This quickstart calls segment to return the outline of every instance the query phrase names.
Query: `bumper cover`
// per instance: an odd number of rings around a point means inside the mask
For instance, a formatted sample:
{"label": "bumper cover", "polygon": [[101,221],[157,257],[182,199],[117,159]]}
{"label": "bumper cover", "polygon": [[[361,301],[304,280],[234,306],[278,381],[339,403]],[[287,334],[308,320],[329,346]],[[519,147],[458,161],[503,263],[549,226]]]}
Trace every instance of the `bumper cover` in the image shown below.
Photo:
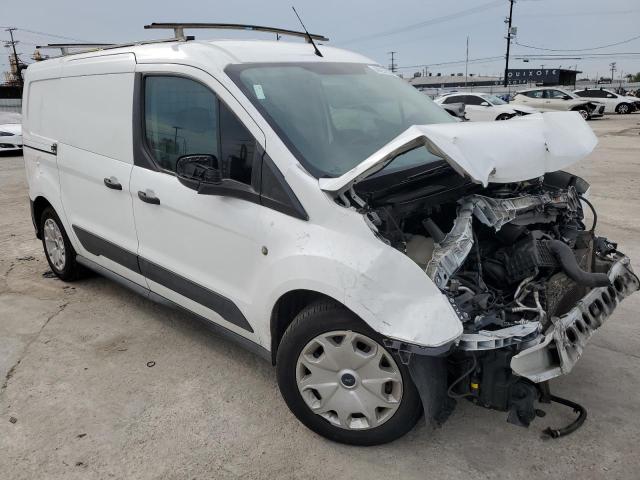
{"label": "bumper cover", "polygon": [[567,313],[559,317],[552,318],[552,325],[544,332],[539,343],[518,353],[511,359],[511,368],[514,373],[537,383],[543,382],[570,372],[580,358],[587,343],[593,334],[611,314],[623,299],[640,288],[638,277],[631,271],[628,257],[621,257],[609,269],[608,275],[611,281],[611,286],[595,288],[586,295]]}

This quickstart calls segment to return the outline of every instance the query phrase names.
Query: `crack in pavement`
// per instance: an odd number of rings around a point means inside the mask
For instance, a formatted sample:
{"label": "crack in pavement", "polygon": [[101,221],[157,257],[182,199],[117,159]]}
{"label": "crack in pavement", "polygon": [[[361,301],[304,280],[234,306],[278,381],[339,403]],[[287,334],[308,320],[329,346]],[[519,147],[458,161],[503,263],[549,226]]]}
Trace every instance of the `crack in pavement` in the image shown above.
{"label": "crack in pavement", "polygon": [[608,346],[602,345],[591,341],[591,345],[593,345],[599,348],[607,350],[611,352],[617,353],[623,355],[632,357],[638,359],[640,359],[640,355],[635,354],[630,352],[626,352],[615,349]]}
{"label": "crack in pavement", "polygon": [[65,310],[69,303],[68,301],[58,307],[58,310],[49,316],[34,336],[27,343],[15,364],[10,368],[5,376],[3,383],[0,387],[0,396],[1,398],[7,388],[9,380],[13,377],[17,368],[28,352],[30,347],[40,336],[48,324]]}

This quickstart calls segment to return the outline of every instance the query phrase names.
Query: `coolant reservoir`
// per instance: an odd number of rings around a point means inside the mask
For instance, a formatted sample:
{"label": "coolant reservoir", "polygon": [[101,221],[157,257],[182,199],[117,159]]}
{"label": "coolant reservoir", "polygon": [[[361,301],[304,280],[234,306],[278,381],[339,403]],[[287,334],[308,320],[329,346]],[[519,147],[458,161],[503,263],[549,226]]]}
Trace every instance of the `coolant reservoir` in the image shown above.
{"label": "coolant reservoir", "polygon": [[432,238],[419,235],[413,235],[406,245],[406,255],[420,266],[423,270],[426,269],[427,264],[432,257],[434,249],[434,242]]}

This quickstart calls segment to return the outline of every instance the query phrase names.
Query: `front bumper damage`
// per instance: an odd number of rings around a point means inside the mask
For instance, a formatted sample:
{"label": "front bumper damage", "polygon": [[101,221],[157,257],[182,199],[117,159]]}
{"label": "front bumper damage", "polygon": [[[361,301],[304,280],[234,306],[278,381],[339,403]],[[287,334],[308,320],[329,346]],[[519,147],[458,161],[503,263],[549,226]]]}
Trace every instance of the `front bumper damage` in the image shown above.
{"label": "front bumper damage", "polygon": [[613,264],[608,273],[612,286],[595,288],[586,295],[567,313],[559,317],[552,318],[552,323],[539,339],[539,343],[523,350],[511,359],[511,368],[514,373],[537,383],[544,382],[561,375],[569,373],[580,358],[587,343],[596,330],[601,326],[625,297],[640,289],[638,277],[632,272],[628,257],[622,257]]}
{"label": "front bumper damage", "polygon": [[[527,426],[541,411],[534,407],[535,400],[548,404],[552,401],[572,407],[579,417],[565,429],[546,429],[545,433],[554,438],[568,434],[578,428],[586,417],[586,411],[577,404],[550,394],[548,380],[569,373],[580,358],[587,343],[596,330],[600,328],[622,300],[640,289],[640,281],[631,268],[629,259],[620,253],[607,272],[611,285],[592,289],[565,314],[551,319],[551,325],[543,332],[540,322],[531,322],[498,330],[464,334],[454,343],[433,349],[386,339],[385,346],[396,352],[402,362],[407,366],[421,397],[427,423],[434,427],[440,426],[454,410],[455,399],[465,397],[481,406],[509,412],[507,420],[516,425]],[[485,376],[469,378],[470,389],[454,394],[445,373],[447,357],[456,351],[470,356],[473,360],[472,372],[476,366],[485,372]]]}

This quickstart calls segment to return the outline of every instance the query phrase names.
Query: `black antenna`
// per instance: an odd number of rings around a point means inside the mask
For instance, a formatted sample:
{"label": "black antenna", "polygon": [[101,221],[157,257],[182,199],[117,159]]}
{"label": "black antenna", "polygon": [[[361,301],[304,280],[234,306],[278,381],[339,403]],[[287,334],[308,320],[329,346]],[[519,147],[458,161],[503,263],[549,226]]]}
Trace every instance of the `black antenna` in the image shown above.
{"label": "black antenna", "polygon": [[300,21],[301,25],[307,36],[307,41],[312,44],[313,47],[316,55],[320,57],[323,57],[322,53],[320,52],[315,43],[313,39],[307,30],[305,26],[297,12],[294,6],[292,6],[292,8],[299,21]]}

